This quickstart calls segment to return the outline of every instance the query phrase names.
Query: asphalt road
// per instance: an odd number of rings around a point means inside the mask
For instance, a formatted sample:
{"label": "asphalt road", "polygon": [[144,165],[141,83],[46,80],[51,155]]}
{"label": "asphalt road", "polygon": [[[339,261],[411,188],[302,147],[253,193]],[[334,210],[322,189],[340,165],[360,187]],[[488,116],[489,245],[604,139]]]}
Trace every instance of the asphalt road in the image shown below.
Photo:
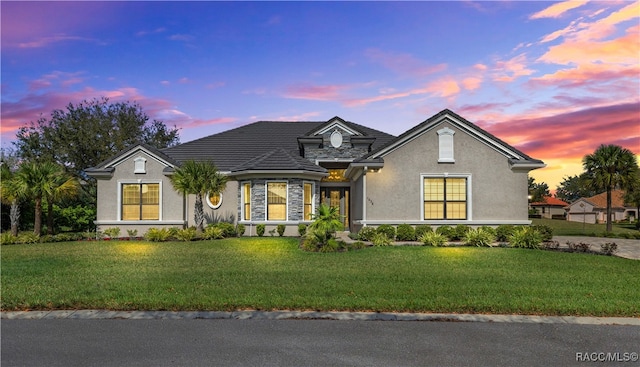
{"label": "asphalt road", "polygon": [[[509,323],[375,321],[298,320],[103,320],[3,320],[1,324],[1,367],[21,366],[393,366],[638,366],[637,355],[640,351],[640,326]],[[587,362],[584,356],[606,361]]]}

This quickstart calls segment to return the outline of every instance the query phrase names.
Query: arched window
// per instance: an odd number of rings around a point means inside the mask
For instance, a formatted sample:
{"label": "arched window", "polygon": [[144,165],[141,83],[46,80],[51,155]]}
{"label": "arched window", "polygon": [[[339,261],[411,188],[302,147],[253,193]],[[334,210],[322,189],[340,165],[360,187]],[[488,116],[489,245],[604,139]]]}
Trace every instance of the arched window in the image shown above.
{"label": "arched window", "polygon": [[439,138],[439,156],[438,163],[455,163],[454,154],[454,148],[453,139],[455,132],[447,127],[444,128],[437,131]]}
{"label": "arched window", "polygon": [[219,208],[222,203],[222,197],[221,193],[209,193],[207,196],[206,200],[209,207],[213,209],[215,209]]}

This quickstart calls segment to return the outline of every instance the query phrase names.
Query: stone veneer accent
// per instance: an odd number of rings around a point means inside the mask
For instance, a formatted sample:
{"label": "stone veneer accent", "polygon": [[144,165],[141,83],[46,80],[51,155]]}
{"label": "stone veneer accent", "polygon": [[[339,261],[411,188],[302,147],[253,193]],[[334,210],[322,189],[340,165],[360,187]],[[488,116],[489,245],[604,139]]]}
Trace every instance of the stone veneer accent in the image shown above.
{"label": "stone veneer accent", "polygon": [[288,211],[288,221],[304,221],[303,214],[304,216],[303,199],[304,192],[303,185],[306,181],[314,183],[314,194],[315,208],[319,207],[320,195],[320,188],[319,181],[315,181],[299,179],[268,178],[264,179],[253,179],[240,181],[238,195],[238,218],[241,218],[242,208],[242,184],[246,182],[251,182],[251,222],[266,222],[266,182],[272,181],[279,182],[287,182],[288,186],[288,195],[287,199]]}
{"label": "stone veneer accent", "polygon": [[304,151],[304,157],[314,162],[317,160],[328,160],[337,158],[342,159],[356,159],[368,153],[368,147],[354,147],[351,142],[351,135],[340,129],[336,129],[341,132],[343,140],[342,145],[335,149],[331,144],[330,137],[334,130],[329,131],[322,136],[323,141],[322,143],[322,147],[313,146],[309,144],[305,144]]}

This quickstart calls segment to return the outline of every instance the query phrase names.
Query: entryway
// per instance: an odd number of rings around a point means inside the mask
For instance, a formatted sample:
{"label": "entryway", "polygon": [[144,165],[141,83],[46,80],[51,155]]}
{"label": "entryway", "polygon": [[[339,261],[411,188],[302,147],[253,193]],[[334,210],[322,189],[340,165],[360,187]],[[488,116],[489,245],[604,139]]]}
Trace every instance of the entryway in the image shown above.
{"label": "entryway", "polygon": [[349,187],[321,187],[320,191],[321,199],[321,203],[337,208],[343,221],[345,230],[349,230],[349,208],[350,204]]}

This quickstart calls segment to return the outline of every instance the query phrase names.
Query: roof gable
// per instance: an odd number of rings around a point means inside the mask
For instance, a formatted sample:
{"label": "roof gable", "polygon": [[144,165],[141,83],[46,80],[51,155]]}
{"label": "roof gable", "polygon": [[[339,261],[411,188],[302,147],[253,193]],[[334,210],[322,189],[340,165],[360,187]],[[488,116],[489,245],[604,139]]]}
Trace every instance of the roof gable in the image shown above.
{"label": "roof gable", "polygon": [[130,146],[94,167],[87,169],[88,172],[113,168],[125,161],[129,159],[133,156],[142,152],[166,166],[173,168],[179,164],[174,159],[152,146],[143,143],[139,143]]}
{"label": "roof gable", "polygon": [[373,151],[364,158],[369,159],[381,158],[429,131],[446,122],[457,127],[482,143],[490,147],[501,154],[506,157],[513,166],[519,165],[523,168],[540,168],[545,166],[541,160],[534,159],[474,124],[453,112],[447,109],[445,109],[402,134],[387,144]]}
{"label": "roof gable", "polygon": [[[613,190],[611,193],[612,208],[621,208],[625,206],[624,199],[624,191],[620,190]],[[607,194],[604,192],[585,199],[587,201],[592,204],[596,207],[601,208],[606,208],[607,204],[606,199]]]}
{"label": "roof gable", "polygon": [[360,131],[351,124],[350,124],[341,118],[336,116],[320,126],[316,129],[309,132],[305,135],[309,136],[322,135],[335,130],[335,129],[339,129],[344,131],[351,135],[366,135]]}

